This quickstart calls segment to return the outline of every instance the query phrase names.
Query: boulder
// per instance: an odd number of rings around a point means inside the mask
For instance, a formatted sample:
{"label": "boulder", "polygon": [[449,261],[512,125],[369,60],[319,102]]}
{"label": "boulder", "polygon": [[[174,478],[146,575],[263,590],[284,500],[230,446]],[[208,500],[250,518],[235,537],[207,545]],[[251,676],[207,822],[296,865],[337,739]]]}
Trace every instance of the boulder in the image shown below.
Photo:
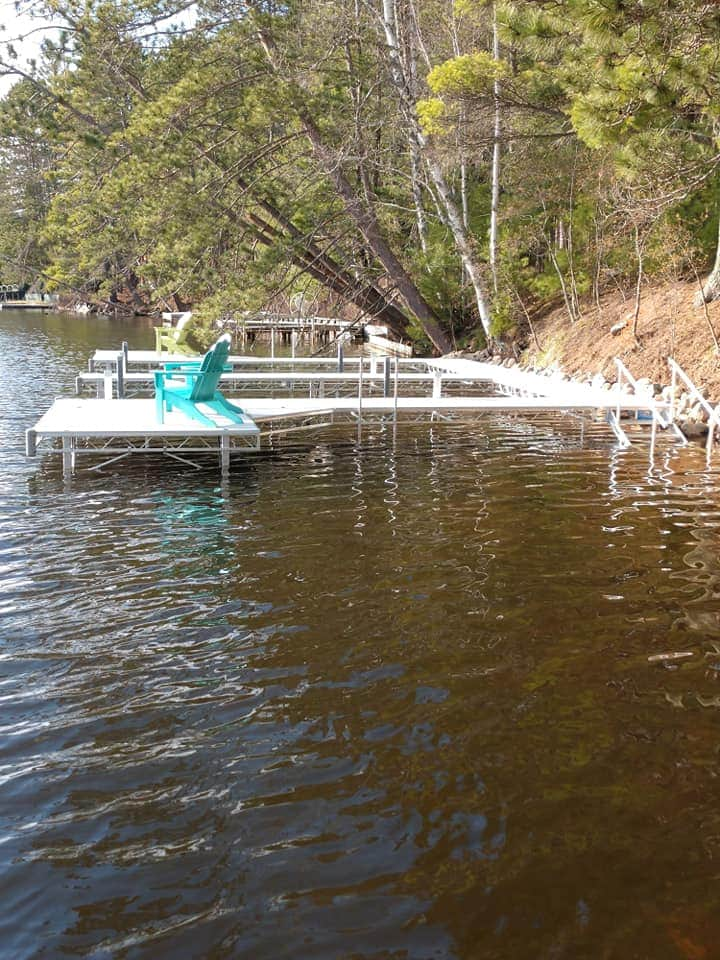
{"label": "boulder", "polygon": [[687,414],[687,418],[692,422],[699,423],[707,423],[709,419],[709,415],[706,409],[700,402],[697,402],[691,406]]}
{"label": "boulder", "polygon": [[644,396],[653,395],[654,386],[648,377],[641,377],[636,380],[636,393]]}
{"label": "boulder", "polygon": [[698,438],[706,436],[708,432],[708,428],[706,424],[686,420],[680,423],[680,428],[687,438]]}
{"label": "boulder", "polygon": [[676,404],[675,412],[678,416],[683,414],[689,409],[690,405],[690,400],[689,396],[686,392],[682,392],[679,397]]}

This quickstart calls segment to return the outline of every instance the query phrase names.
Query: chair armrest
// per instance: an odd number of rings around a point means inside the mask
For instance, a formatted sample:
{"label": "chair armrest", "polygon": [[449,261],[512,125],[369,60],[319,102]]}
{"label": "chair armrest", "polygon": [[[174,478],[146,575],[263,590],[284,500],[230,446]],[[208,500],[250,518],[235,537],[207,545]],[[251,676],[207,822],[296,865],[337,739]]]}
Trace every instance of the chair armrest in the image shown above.
{"label": "chair armrest", "polygon": [[169,361],[162,364],[164,372],[174,372],[178,371],[183,372],[187,370],[198,370],[202,360],[196,361]]}
{"label": "chair armrest", "polygon": [[[195,361],[169,361],[162,364],[164,372],[177,372],[184,373],[199,369],[202,359]],[[232,372],[233,368],[231,364],[223,364],[223,372]]]}
{"label": "chair armrest", "polygon": [[186,379],[191,378],[197,378],[204,375],[204,371],[196,370],[158,370],[154,371],[154,384],[156,391],[163,388],[166,381],[172,381],[174,377],[182,377]]}

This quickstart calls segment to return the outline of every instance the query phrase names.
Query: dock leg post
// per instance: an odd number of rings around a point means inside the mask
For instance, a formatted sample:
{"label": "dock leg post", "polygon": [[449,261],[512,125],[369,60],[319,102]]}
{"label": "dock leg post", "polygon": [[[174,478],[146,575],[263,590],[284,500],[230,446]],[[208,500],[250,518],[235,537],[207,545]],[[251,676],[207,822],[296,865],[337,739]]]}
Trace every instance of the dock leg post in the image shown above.
{"label": "dock leg post", "polygon": [[117,395],[118,399],[123,399],[125,395],[124,375],[123,364],[123,355],[121,352],[117,357],[116,367],[117,371]]}
{"label": "dock leg post", "polygon": [[342,343],[338,342],[337,353],[337,372],[342,373],[344,369],[344,353]]}
{"label": "dock leg post", "polygon": [[121,344],[121,348],[123,356],[123,370],[125,374],[128,369],[128,362],[129,346],[127,341],[123,341]]}
{"label": "dock leg post", "polygon": [[37,436],[36,431],[32,429],[28,429],[26,432],[26,457],[33,457],[36,455],[37,445]]}
{"label": "dock leg post", "polygon": [[394,401],[393,420],[397,422],[398,396],[399,372],[399,362],[398,358],[395,358],[395,362],[394,393]]}
{"label": "dock leg post", "polygon": [[72,474],[74,467],[74,459],[75,461],[72,437],[65,435],[62,439],[62,458],[63,476],[69,476]]}
{"label": "dock leg post", "polygon": [[436,398],[440,398],[442,394],[442,376],[441,372],[437,371],[434,373],[433,384],[433,391],[432,395],[434,399]]}
{"label": "dock leg post", "polygon": [[271,359],[274,359],[275,355],[275,328],[271,326]]}
{"label": "dock leg post", "polygon": [[714,438],[716,423],[715,413],[717,412],[717,408],[713,411],[713,415],[709,417],[708,424],[708,433],[706,443],[706,454],[708,466],[710,465],[712,453],[712,449]]}
{"label": "dock leg post", "polygon": [[657,426],[658,422],[655,409],[652,409],[652,418],[651,439],[649,456],[651,468],[654,463],[655,450],[657,433]]}
{"label": "dock leg post", "polygon": [[674,423],[675,419],[676,394],[677,382],[677,375],[676,368],[673,363],[672,367],[671,390],[669,415],[671,423]]}
{"label": "dock leg post", "polygon": [[390,357],[385,357],[383,361],[383,368],[384,379],[383,396],[386,398],[391,395],[390,390],[391,364]]}
{"label": "dock leg post", "polygon": [[230,459],[230,437],[226,434],[222,434],[220,440],[220,450],[221,472],[223,476],[226,476],[229,471]]}

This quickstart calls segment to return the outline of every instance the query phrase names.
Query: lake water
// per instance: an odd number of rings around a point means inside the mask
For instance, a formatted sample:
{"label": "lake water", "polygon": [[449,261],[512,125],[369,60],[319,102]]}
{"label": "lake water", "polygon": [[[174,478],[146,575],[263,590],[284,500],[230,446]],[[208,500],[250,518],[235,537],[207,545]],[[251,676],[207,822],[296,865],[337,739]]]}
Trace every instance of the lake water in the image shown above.
{"label": "lake water", "polygon": [[[150,344],[150,331],[104,320],[1,312],[0,334],[0,958],[76,957],[401,960],[583,958],[712,958],[720,956],[720,474],[706,470],[702,451],[663,442],[651,472],[645,443],[620,452],[604,426],[583,427],[574,417],[485,417],[470,426],[399,425],[399,430],[335,428],[234,464],[222,485],[215,465],[199,471],[143,457],[64,482],[57,459],[24,460],[23,433],[100,346]],[[647,660],[670,650],[693,655],[668,667]]]}

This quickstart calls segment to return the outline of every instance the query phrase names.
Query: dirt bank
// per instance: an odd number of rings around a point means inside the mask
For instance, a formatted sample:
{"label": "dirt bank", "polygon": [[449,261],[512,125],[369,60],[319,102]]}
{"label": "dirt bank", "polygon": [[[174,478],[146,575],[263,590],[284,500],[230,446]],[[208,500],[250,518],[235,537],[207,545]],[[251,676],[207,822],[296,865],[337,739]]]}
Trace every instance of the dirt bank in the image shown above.
{"label": "dirt bank", "polygon": [[[677,282],[660,286],[643,293],[637,328],[637,342],[632,333],[634,297],[615,292],[602,297],[599,310],[596,304],[585,304],[582,319],[571,324],[564,308],[552,311],[534,323],[539,349],[532,339],[522,358],[522,365],[548,366],[556,363],[569,375],[602,373],[611,382],[617,377],[613,358],[619,357],[636,378],[647,377],[655,383],[667,384],[671,381],[666,358],[672,356],[712,401],[720,402],[720,356],[715,347],[708,320],[720,341],[720,301],[707,306],[707,316],[703,307],[693,307],[693,299],[698,290],[697,283]],[[628,323],[620,333],[612,334],[611,327],[624,321]]]}

